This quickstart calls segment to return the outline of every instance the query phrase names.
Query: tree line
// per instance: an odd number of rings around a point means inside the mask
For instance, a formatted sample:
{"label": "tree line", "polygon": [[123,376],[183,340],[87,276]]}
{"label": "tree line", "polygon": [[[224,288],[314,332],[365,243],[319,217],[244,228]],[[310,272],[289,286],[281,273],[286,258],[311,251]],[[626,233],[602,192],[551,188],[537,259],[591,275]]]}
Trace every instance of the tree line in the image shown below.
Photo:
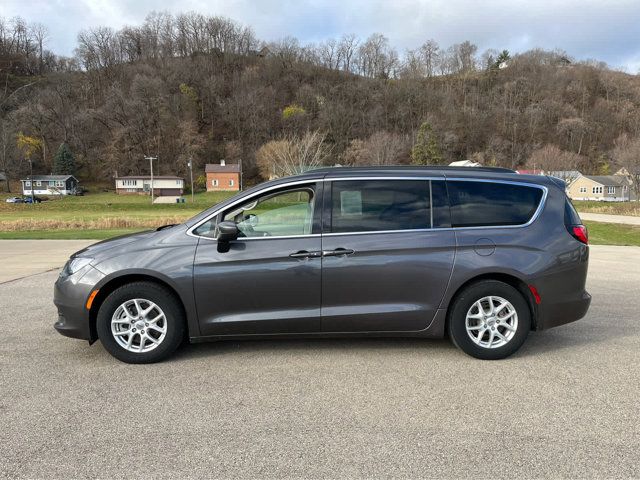
{"label": "tree line", "polygon": [[375,33],[367,38],[346,35],[314,44],[302,44],[291,36],[270,43],[257,39],[252,29],[227,18],[190,13],[174,15],[155,11],[140,25],[115,29],[100,27],[80,31],[74,57],[57,56],[47,49],[48,34],[44,26],[19,19],[0,19],[0,168],[12,178],[26,174],[30,160],[39,174],[53,171],[56,152],[62,143],[74,154],[75,162],[67,162],[83,180],[109,181],[117,171],[119,175],[148,173],[144,155],[157,155],[159,172],[186,175],[189,158],[200,171],[204,164],[224,158],[230,163],[241,161],[248,183],[307,167],[301,154],[316,164],[368,165],[373,164],[446,164],[454,160],[473,159],[489,165],[570,170],[605,174],[622,165],[637,170],[640,151],[640,82],[636,76],[608,69],[604,63],[593,61],[576,62],[563,51],[534,50],[512,55],[503,49],[482,52],[469,40],[445,47],[428,38],[416,49],[398,53],[383,34]]}

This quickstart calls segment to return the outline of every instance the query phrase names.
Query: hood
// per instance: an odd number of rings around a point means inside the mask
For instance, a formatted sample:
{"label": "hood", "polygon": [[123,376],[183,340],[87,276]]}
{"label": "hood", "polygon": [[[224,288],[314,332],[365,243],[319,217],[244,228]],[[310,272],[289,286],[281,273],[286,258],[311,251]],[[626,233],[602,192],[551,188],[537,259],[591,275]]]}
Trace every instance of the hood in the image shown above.
{"label": "hood", "polygon": [[98,260],[104,258],[106,254],[112,250],[125,245],[129,245],[138,242],[145,242],[149,240],[155,240],[156,237],[163,237],[174,230],[179,229],[182,225],[176,225],[171,228],[161,227],[156,230],[151,230],[124,235],[101,241],[91,245],[73,254],[71,257],[92,257]]}

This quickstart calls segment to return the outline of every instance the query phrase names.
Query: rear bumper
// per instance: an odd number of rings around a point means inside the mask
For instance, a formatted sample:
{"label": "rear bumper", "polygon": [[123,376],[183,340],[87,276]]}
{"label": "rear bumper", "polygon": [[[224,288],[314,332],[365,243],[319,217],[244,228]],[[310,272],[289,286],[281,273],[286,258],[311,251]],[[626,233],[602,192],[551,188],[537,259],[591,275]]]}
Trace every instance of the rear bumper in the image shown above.
{"label": "rear bumper", "polygon": [[591,295],[584,290],[578,298],[567,300],[562,300],[552,304],[544,305],[544,297],[543,304],[539,306],[538,315],[537,330],[544,330],[579,320],[585,316],[589,308],[591,301]]}
{"label": "rear bumper", "polygon": [[59,277],[54,286],[54,303],[58,312],[58,319],[54,324],[54,328],[61,334],[68,337],[86,340],[92,342],[98,338],[90,321],[90,314],[85,305],[94,286],[105,276],[93,267],[89,266],[76,274],[66,277]]}

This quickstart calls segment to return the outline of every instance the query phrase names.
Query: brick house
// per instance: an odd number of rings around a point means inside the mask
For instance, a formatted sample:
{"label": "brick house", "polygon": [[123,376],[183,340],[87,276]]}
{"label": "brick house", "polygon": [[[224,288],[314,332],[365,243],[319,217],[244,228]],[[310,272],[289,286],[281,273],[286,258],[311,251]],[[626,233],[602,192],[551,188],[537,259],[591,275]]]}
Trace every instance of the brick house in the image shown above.
{"label": "brick house", "polygon": [[220,160],[220,164],[206,164],[205,168],[206,178],[206,191],[240,191],[241,172],[241,168],[239,164],[226,164],[225,160]]}
{"label": "brick house", "polygon": [[[140,176],[131,176],[117,177],[115,180],[116,194],[143,195],[151,195],[151,177],[142,175]],[[183,178],[175,176],[153,176],[153,188],[155,196],[180,196],[183,194],[184,184]]]}

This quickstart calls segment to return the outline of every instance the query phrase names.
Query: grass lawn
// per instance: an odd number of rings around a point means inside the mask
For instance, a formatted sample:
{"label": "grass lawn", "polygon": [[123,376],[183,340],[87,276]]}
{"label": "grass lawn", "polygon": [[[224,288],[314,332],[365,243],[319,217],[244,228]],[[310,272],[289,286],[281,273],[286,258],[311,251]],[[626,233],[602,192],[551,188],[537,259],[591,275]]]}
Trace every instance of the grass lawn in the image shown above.
{"label": "grass lawn", "polygon": [[617,224],[594,222],[584,222],[588,229],[589,237],[589,243],[595,245],[619,245],[640,246],[640,226],[632,225]]}
{"label": "grass lawn", "polygon": [[83,196],[68,196],[53,198],[39,204],[9,204],[4,201],[9,195],[0,195],[0,238],[10,238],[7,236],[24,235],[63,235],[57,231],[68,231],[75,232],[78,238],[105,238],[108,234],[107,230],[132,231],[153,228],[170,223],[179,223],[229,197],[228,192],[207,192],[196,194],[193,204],[190,196],[185,196],[187,203],[181,204],[158,204],[152,205],[148,196],[126,195],[117,195],[113,193],[96,193]]}
{"label": "grass lawn", "polygon": [[631,202],[610,202],[588,201],[572,201],[573,204],[578,211],[578,212],[607,214],[618,215],[623,215],[640,216],[640,202],[633,201]]}

